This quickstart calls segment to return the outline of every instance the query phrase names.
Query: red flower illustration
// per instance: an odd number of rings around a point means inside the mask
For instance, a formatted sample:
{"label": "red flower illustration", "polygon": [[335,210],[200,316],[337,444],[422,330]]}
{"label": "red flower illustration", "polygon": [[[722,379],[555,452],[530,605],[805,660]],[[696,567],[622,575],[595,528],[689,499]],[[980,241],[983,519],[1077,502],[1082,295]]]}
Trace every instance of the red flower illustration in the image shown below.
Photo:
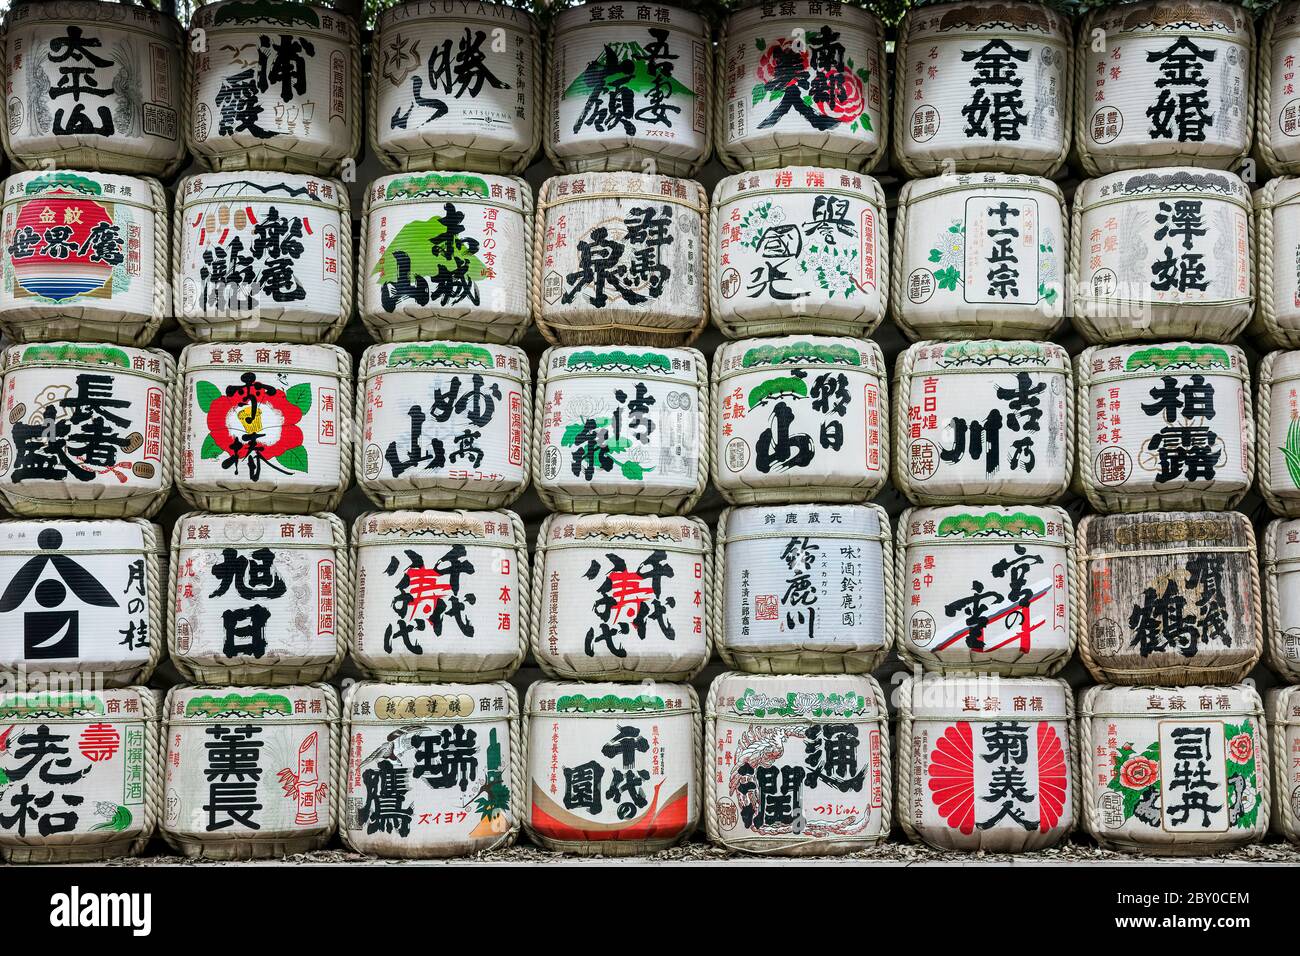
{"label": "red flower illustration", "polygon": [[843,71],[831,68],[824,73],[825,86],[831,95],[819,98],[814,95],[813,103],[822,114],[846,123],[851,122],[863,113],[865,93],[861,79],[855,74],[847,70]]}
{"label": "red flower illustration", "polygon": [[258,481],[261,463],[273,461],[286,453],[303,446],[304,434],[299,425],[304,413],[303,407],[291,400],[286,391],[258,382],[254,373],[248,372],[241,377],[242,384],[212,398],[207,411],[207,427],[216,447],[228,455],[227,464],[238,467],[238,461],[247,461],[251,478]]}
{"label": "red flower illustration", "polygon": [[[756,72],[759,82],[765,84],[769,83],[776,77],[778,51],[790,48],[792,44],[791,38],[782,38],[768,46],[767,50],[761,55]],[[800,51],[802,66],[802,70],[806,73],[810,60],[807,48]],[[803,74],[796,74],[787,81],[786,86],[795,85]]]}
{"label": "red flower illustration", "polygon": [[1159,778],[1159,765],[1154,761],[1145,757],[1136,755],[1131,757],[1121,766],[1119,777],[1121,785],[1128,789],[1135,790],[1143,790],[1155,783]]}
{"label": "red flower illustration", "polygon": [[1254,748],[1252,736],[1247,733],[1240,733],[1231,739],[1228,744],[1228,753],[1234,763],[1245,764],[1249,762],[1253,755]]}

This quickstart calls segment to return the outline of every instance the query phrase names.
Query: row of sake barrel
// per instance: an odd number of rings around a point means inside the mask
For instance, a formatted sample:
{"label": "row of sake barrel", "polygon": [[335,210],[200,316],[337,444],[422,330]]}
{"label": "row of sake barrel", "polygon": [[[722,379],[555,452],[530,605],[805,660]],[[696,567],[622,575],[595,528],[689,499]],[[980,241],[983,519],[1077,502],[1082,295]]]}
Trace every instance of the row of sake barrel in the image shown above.
{"label": "row of sake barrel", "polygon": [[1077,710],[1069,685],[1053,679],[904,678],[897,690],[897,741],[891,752],[885,694],[871,677],[765,677],[727,672],[712,682],[703,721],[695,690],[685,684],[623,685],[539,681],[530,686],[522,711],[510,684],[355,683],[339,694],[327,684],[256,688],[180,684],[160,703],[148,688],[0,696],[10,746],[0,752],[0,854],[13,863],[96,859],[140,853],[155,831],[184,855],[232,859],[278,856],[322,848],[336,831],[349,849],[385,857],[447,857],[509,846],[522,826],[535,843],[552,850],[611,856],[655,852],[690,836],[703,813],[708,839],[724,848],[762,854],[809,855],[866,850],[888,837],[895,819],[909,838],[944,850],[1016,852],[1050,848],[1079,826],[1106,848],[1157,854],[1204,854],[1257,842],[1270,830],[1300,843],[1300,771],[1290,757],[1300,749],[1300,687],[1272,691],[1266,707],[1250,685],[1149,688],[1093,687],[1081,693]]}

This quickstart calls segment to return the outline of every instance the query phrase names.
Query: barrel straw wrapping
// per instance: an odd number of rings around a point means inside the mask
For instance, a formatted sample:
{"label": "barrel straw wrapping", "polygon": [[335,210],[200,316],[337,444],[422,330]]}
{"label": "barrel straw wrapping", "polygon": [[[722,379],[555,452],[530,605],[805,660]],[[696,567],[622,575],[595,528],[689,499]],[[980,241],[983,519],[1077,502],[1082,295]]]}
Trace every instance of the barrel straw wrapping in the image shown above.
{"label": "barrel straw wrapping", "polygon": [[689,345],[707,325],[709,272],[708,195],[698,182],[657,175],[615,172],[559,176],[544,181],[539,194],[532,251],[530,295],[539,332],[553,345],[646,345],[664,347]]}
{"label": "barrel straw wrapping", "polygon": [[1267,722],[1270,748],[1274,754],[1271,785],[1272,790],[1271,829],[1294,843],[1300,843],[1300,766],[1294,756],[1300,752],[1300,687],[1291,686],[1272,690],[1267,694]]}
{"label": "barrel straw wrapping", "polygon": [[[706,704],[704,799],[708,840],[721,847],[774,856],[806,856],[848,853],[868,849],[890,835],[893,793],[887,708],[883,690],[870,675],[772,676],[724,672],[711,683]],[[780,780],[770,791],[763,781]]]}
{"label": "barrel straw wrapping", "polygon": [[515,842],[525,810],[526,758],[517,691],[506,682],[479,684],[380,683],[365,681],[350,685],[343,693],[343,739],[347,757],[346,776],[337,789],[339,834],[344,845],[355,852],[391,858],[421,859],[466,856],[510,846]]}
{"label": "barrel straw wrapping", "polygon": [[371,501],[381,508],[494,508],[508,505],[518,498],[528,484],[532,410],[528,356],[518,347],[452,342],[423,342],[400,345],[374,345],[361,356],[355,420],[354,469],[359,486]]}
{"label": "barrel straw wrapping", "polygon": [[896,578],[909,599],[902,609],[903,622],[898,632],[898,650],[904,661],[927,672],[999,674],[1009,677],[1052,676],[1066,667],[1078,642],[1070,611],[1082,598],[1083,581],[1069,567],[1075,537],[1069,514],[1061,507],[960,505],[938,508],[910,508],[899,519]]}
{"label": "barrel straw wrapping", "polygon": [[433,511],[362,514],[353,527],[354,566],[357,574],[355,628],[349,643],[354,663],[368,676],[379,680],[412,682],[453,681],[474,683],[505,679],[514,674],[526,655],[533,616],[530,564],[524,525],[514,512]]}
{"label": "barrel straw wrapping", "polygon": [[567,173],[631,170],[675,176],[692,176],[707,160],[710,149],[710,119],[714,66],[709,25],[700,14],[672,6],[584,4],[559,11],[547,29],[544,150],[553,167]]}
{"label": "barrel straw wrapping", "polygon": [[279,686],[329,679],[341,664],[352,628],[355,581],[346,525],[335,515],[225,515],[193,513],[180,517],[173,530],[169,578],[168,630],[171,661],[188,681]]}
{"label": "barrel straw wrapping", "polygon": [[714,323],[730,339],[789,333],[813,333],[869,337],[885,316],[889,272],[888,226],[884,194],[876,180],[866,175],[829,168],[791,167],[728,176],[717,185],[710,214],[710,310]]}
{"label": "barrel straw wrapping", "polygon": [[[457,4],[435,0],[409,0],[381,11],[371,45],[371,70],[368,76],[367,128],[369,148],[385,167],[394,170],[465,169],[489,173],[522,173],[539,149],[544,119],[542,104],[542,63],[539,26],[526,10],[508,3]],[[455,60],[458,79],[453,80],[450,64]]]}
{"label": "barrel straw wrapping", "polygon": [[875,496],[885,485],[889,470],[889,392],[882,351],[875,341],[843,337],[791,336],[725,343],[715,353],[710,400],[714,415],[713,484],[730,505],[802,502],[863,502]]}
{"label": "barrel straw wrapping", "polygon": [[[19,693],[0,694],[0,717],[7,727],[8,746],[0,752],[0,773],[9,785],[30,794],[30,809],[19,810],[0,834],[0,854],[6,862],[34,864],[92,862],[141,854],[155,831],[162,811],[163,761],[159,743],[159,693],[137,685],[114,690]],[[9,803],[19,806],[17,791]]]}
{"label": "barrel straw wrapping", "polygon": [[1093,686],[1081,692],[1079,704],[1079,735],[1083,780],[1080,798],[1086,831],[1105,848],[1156,855],[1197,856],[1228,851],[1260,840],[1268,832],[1270,817],[1270,776],[1263,702],[1252,685],[1231,686],[1133,687]]}
{"label": "barrel straw wrapping", "polygon": [[1087,586],[1087,599],[1074,607],[1072,624],[1078,636],[1081,659],[1098,683],[1175,686],[1203,683],[1227,684],[1242,680],[1259,660],[1263,645],[1261,594],[1254,531],[1248,518],[1236,512],[1168,512],[1086,517],[1078,525],[1074,571]]}
{"label": "barrel straw wrapping", "polygon": [[992,170],[1052,176],[1063,166],[1070,146],[1071,62],[1075,59],[1069,17],[1041,4],[1025,2],[960,2],[909,8],[899,28],[895,49],[896,88],[893,107],[893,148],[896,161],[910,177]]}
{"label": "barrel straw wrapping", "polygon": [[171,309],[169,274],[170,245],[166,197],[162,185],[153,179],[88,172],[54,170],[16,173],[3,182],[2,229],[9,240],[0,250],[0,332],[15,342],[72,340],[142,346],[150,344]]}
{"label": "barrel straw wrapping", "polygon": [[530,324],[533,305],[528,273],[534,239],[532,188],[521,178],[470,173],[402,173],[378,179],[366,189],[361,227],[356,306],[369,333],[381,343],[441,338],[511,344],[522,339]]}
{"label": "barrel straw wrapping", "polygon": [[905,182],[898,198],[889,298],[896,323],[911,340],[987,337],[1042,340],[1051,337],[1064,322],[1069,251],[1069,223],[1060,186],[1044,178],[1009,174],[985,173]]}
{"label": "barrel straw wrapping", "polygon": [[0,500],[18,516],[152,517],[164,505],[173,485],[178,432],[168,397],[175,375],[175,361],[163,350],[71,343],[52,343],[9,347],[0,359],[6,410],[0,418]]}
{"label": "barrel straw wrapping", "polygon": [[347,757],[341,744],[339,692],[325,683],[282,687],[243,687],[179,684],[169,690],[164,707],[166,751],[165,799],[161,833],[170,846],[185,857],[230,860],[275,858],[320,849],[328,843],[337,825],[337,791],[345,779]]}
{"label": "barrel straw wrapping", "polygon": [[1300,277],[1296,264],[1300,257],[1300,180],[1277,178],[1253,193],[1254,216],[1253,223],[1256,239],[1256,306],[1254,315],[1247,332],[1270,348],[1295,348],[1300,346]]}
{"label": "barrel straw wrapping", "polygon": [[1064,347],[1051,343],[983,340],[942,343],[919,342],[899,355],[894,371],[894,484],[914,504],[934,505],[979,503],[1034,504],[1052,502],[1067,491],[1074,459],[1071,365]]}
{"label": "barrel straw wrapping", "polygon": [[1258,492],[1273,513],[1290,517],[1300,517],[1300,351],[1270,352],[1261,362],[1258,374],[1257,412],[1258,416]]}
{"label": "barrel straw wrapping", "polygon": [[[184,156],[184,131],[188,118],[184,111],[181,65],[182,30],[176,16],[117,3],[55,0],[19,4],[7,12],[1,42],[8,87],[0,102],[0,137],[16,168],[85,168],[168,177],[180,166]],[[71,91],[73,100],[61,98]]]}
{"label": "barrel straw wrapping", "polygon": [[336,180],[274,172],[216,172],[191,176],[178,182],[174,216],[174,276],[179,292],[178,321],[190,339],[201,342],[257,339],[315,344],[337,340],[352,312],[355,274],[348,188]]}
{"label": "barrel straw wrapping", "polygon": [[655,683],[639,686],[604,683],[576,683],[541,680],[529,685],[524,706],[528,721],[529,804],[523,827],[533,842],[547,849],[587,856],[622,857],[654,853],[689,837],[699,823],[703,749],[699,697],[691,685]]}
{"label": "barrel straw wrapping", "polygon": [[1046,678],[948,677],[905,677],[898,687],[897,747],[894,753],[899,822],[908,838],[944,850],[1014,853],[1045,849],[1065,839],[1077,824],[1080,783],[1080,747],[1075,736],[1073,691],[1064,681]]}
{"label": "barrel straw wrapping", "polygon": [[1293,75],[1295,59],[1300,53],[1300,3],[1291,0],[1271,7],[1261,21],[1258,54],[1256,59],[1257,125],[1256,148],[1270,173],[1276,176],[1300,174],[1300,106]]}
{"label": "barrel straw wrapping", "polygon": [[781,4],[750,2],[724,20],[716,49],[713,97],[713,133],[719,161],[732,172],[796,165],[820,166],[868,172],[885,158],[888,124],[885,31],[875,13],[849,4],[829,5],[812,0],[794,0]]}
{"label": "barrel straw wrapping", "polygon": [[622,681],[685,681],[693,679],[710,660],[714,644],[710,605],[714,598],[712,541],[707,525],[697,517],[550,514],[538,530],[530,607],[534,618],[530,633],[532,656],[546,675],[564,679]]}
{"label": "barrel straw wrapping", "polygon": [[353,470],[353,381],[351,356],[337,345],[246,344],[191,344],[182,352],[171,407],[184,410],[177,487],[193,508],[210,511],[245,511],[262,513],[326,511],[337,508],[351,482]]}
{"label": "barrel straw wrapping", "polygon": [[1248,365],[1244,352],[1236,346],[1178,342],[1089,348],[1075,358],[1076,391],[1075,430],[1079,444],[1075,487],[1098,512],[1128,512],[1184,509],[1227,510],[1239,504],[1253,485],[1256,447]]}
{"label": "barrel straw wrapping", "polygon": [[1076,34],[1081,38],[1102,37],[1103,49],[1081,46],[1075,64],[1074,137],[1080,161],[1087,175],[1177,163],[1221,169],[1235,169],[1250,151],[1255,126],[1254,21],[1244,8],[1204,0],[1144,0],[1138,3],[1118,3],[1086,13]]}
{"label": "barrel straw wrapping", "polygon": [[696,349],[562,348],[553,347],[544,352],[539,363],[530,467],[536,492],[548,509],[566,512],[614,512],[684,514],[694,506],[706,488],[710,468],[712,411],[708,398],[707,360]]}
{"label": "barrel straw wrapping", "polygon": [[741,671],[764,674],[866,674],[879,667],[893,645],[897,626],[900,596],[889,518],[883,507],[873,504],[813,504],[727,508],[721,514],[717,529],[710,628],[724,662]]}
{"label": "barrel straw wrapping", "polygon": [[1261,556],[1266,637],[1265,658],[1272,670],[1290,683],[1300,683],[1300,577],[1295,576],[1300,569],[1300,520],[1276,519],[1268,524],[1262,535]]}
{"label": "barrel straw wrapping", "polygon": [[1078,282],[1072,319],[1075,328],[1090,344],[1185,338],[1198,341],[1229,342],[1248,324],[1253,311],[1253,236],[1249,187],[1236,175],[1181,166],[1116,173],[1081,183],[1076,191],[1072,213],[1072,271]]}
{"label": "barrel straw wrapping", "polygon": [[[303,3],[248,3],[243,0],[224,0],[197,8],[190,20],[190,32],[201,32],[205,42],[199,50],[189,44],[184,86],[190,110],[186,142],[196,161],[210,170],[274,170],[319,175],[336,175],[353,163],[360,149],[362,132],[361,49],[355,20],[326,6]],[[257,69],[248,65],[248,56],[267,65],[270,82],[258,82]]]}

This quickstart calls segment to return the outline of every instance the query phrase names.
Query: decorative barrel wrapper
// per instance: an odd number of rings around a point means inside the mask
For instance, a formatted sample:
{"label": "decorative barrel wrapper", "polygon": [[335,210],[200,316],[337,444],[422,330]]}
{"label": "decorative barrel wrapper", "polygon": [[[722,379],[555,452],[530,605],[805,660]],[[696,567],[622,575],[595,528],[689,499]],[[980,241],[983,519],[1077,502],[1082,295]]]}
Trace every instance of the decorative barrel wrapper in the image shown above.
{"label": "decorative barrel wrapper", "polygon": [[722,512],[717,531],[711,625],[721,655],[729,666],[751,673],[774,674],[869,673],[881,664],[894,643],[899,595],[888,514],[878,504],[768,505],[728,508]]}
{"label": "decorative barrel wrapper", "polygon": [[897,650],[908,664],[939,674],[965,673],[996,674],[1011,677],[1054,675],[1068,664],[1077,643],[1071,617],[1072,606],[1081,598],[1081,581],[1069,566],[1074,540],[1071,518],[1060,506],[957,506],[907,509],[899,520],[898,579],[905,595]]}
{"label": "decorative barrel wrapper", "polygon": [[899,794],[898,821],[909,838],[943,850],[1015,853],[1043,849],[1061,842],[1076,825],[1080,766],[1073,724],[1074,698],[1068,683],[1048,678],[948,677],[929,675],[921,678],[905,677],[898,688],[897,765]]}
{"label": "decorative barrel wrapper", "polygon": [[0,694],[0,718],[6,727],[7,746],[0,752],[0,776],[5,782],[5,807],[17,811],[0,817],[0,856],[9,863],[50,863],[93,862],[142,853],[155,830],[161,813],[163,769],[158,726],[158,694],[140,685],[112,690]]}
{"label": "decorative barrel wrapper", "polygon": [[353,386],[351,356],[338,346],[264,343],[192,344],[182,351],[173,407],[184,412],[177,488],[188,503],[201,511],[301,512],[335,510],[352,481]]}
{"label": "decorative barrel wrapper", "polygon": [[1300,351],[1280,351],[1267,354],[1260,365],[1258,375],[1257,411],[1258,415],[1258,491],[1274,514],[1300,518]]}
{"label": "decorative barrel wrapper", "polygon": [[532,620],[529,557],[523,522],[514,512],[432,511],[401,511],[361,515],[352,529],[357,579],[355,629],[349,645],[354,662],[367,675],[381,680],[414,681],[445,680],[479,683],[512,676],[525,657]]}
{"label": "decorative barrel wrapper", "polygon": [[789,336],[724,343],[715,353],[710,396],[714,417],[713,484],[729,504],[783,504],[798,500],[817,502],[863,502],[875,496],[886,483],[889,469],[888,387],[882,351],[875,341],[851,338]]}
{"label": "decorative barrel wrapper", "polygon": [[528,725],[529,807],[523,826],[532,840],[547,849],[608,857],[638,855],[665,849],[690,835],[699,821],[702,737],[699,701],[694,688],[685,684],[628,685],[540,680],[529,685],[525,703]]}
{"label": "decorative barrel wrapper", "polygon": [[343,696],[344,738],[348,760],[339,813],[340,838],[353,851],[394,858],[439,858],[463,856],[512,845],[525,812],[526,761],[517,693],[509,683],[468,684],[380,683],[365,681],[350,686]]}
{"label": "decorative barrel wrapper", "polygon": [[1257,115],[1258,126],[1256,144],[1268,170],[1275,176],[1300,173],[1300,99],[1295,66],[1300,56],[1300,3],[1291,0],[1271,8],[1263,18],[1260,35],[1256,77],[1258,102]]}
{"label": "decorative barrel wrapper", "polygon": [[1106,849],[1162,855],[1200,855],[1231,850],[1260,840],[1268,830],[1270,817],[1267,742],[1262,701],[1252,685],[1227,686],[1141,687],[1098,686],[1083,690],[1079,703],[1079,730],[1084,778],[1080,798],[1086,831]]}
{"label": "decorative barrel wrapper", "polygon": [[64,171],[20,172],[4,180],[0,253],[0,332],[17,342],[64,340],[102,342],[141,346],[150,344],[172,306],[167,276],[170,251],[166,196],[157,180],[88,172]]}
{"label": "decorative barrel wrapper", "polygon": [[199,51],[189,49],[186,83],[190,114],[186,136],[188,148],[200,164],[212,170],[271,169],[330,176],[352,163],[361,146],[361,52],[356,23],[350,16],[327,7],[285,0],[225,0],[198,8],[190,20],[190,32],[202,31],[205,46]]}
{"label": "decorative barrel wrapper", "polygon": [[362,355],[356,420],[355,471],[360,488],[379,507],[453,508],[462,507],[494,508],[511,504],[527,486],[531,417],[528,358],[521,349],[509,346],[448,342],[422,342],[407,345],[373,345]]}
{"label": "decorative barrel wrapper", "polygon": [[289,342],[321,343],[337,339],[352,311],[355,279],[349,197],[345,186],[336,180],[271,172],[222,172],[197,174],[178,183],[174,222],[175,244],[173,270],[179,291],[178,322],[194,341],[246,341],[252,338]]}
{"label": "decorative barrel wrapper", "polygon": [[888,719],[884,692],[870,675],[776,676],[724,672],[711,683],[706,704],[705,822],[710,841],[722,847],[769,855],[796,856],[846,853],[869,848],[889,835],[893,800]]}
{"label": "decorative barrel wrapper", "polygon": [[630,169],[676,176],[692,176],[709,155],[711,98],[714,66],[709,26],[700,14],[661,4],[621,5],[586,3],[557,13],[547,33],[546,64],[546,129],[542,143],[553,166],[566,173]]}
{"label": "decorative barrel wrapper", "polygon": [[1294,348],[1300,346],[1300,179],[1276,178],[1252,194],[1254,209],[1253,225],[1257,252],[1256,267],[1256,299],[1254,316],[1248,327],[1248,332],[1270,348]]}
{"label": "decorative barrel wrapper", "polygon": [[180,518],[173,529],[170,570],[169,651],[173,663],[187,680],[212,683],[286,685],[330,678],[343,660],[353,620],[354,580],[347,528],[336,515],[227,515],[192,513]]}
{"label": "decorative barrel wrapper", "polygon": [[534,488],[548,509],[570,512],[686,513],[704,492],[709,474],[711,417],[707,394],[708,366],[701,352],[690,348],[642,350],[608,347],[555,347],[544,352],[539,364],[531,463]]}
{"label": "decorative barrel wrapper", "polygon": [[8,121],[0,125],[6,150],[19,168],[94,168],[106,171],[168,176],[179,167],[184,155],[181,58],[182,30],[175,16],[116,3],[48,0],[18,6],[8,14],[3,40],[6,50],[5,73],[9,80],[4,105]]}
{"label": "decorative barrel wrapper", "polygon": [[1082,182],[1076,190],[1072,214],[1072,268],[1078,284],[1072,321],[1077,331],[1090,343],[1186,338],[1199,341],[1230,342],[1246,326],[1253,312],[1253,242],[1250,223],[1251,203],[1249,187],[1233,173],[1171,167],[1118,173]]}
{"label": "decorative barrel wrapper", "polygon": [[1036,504],[1051,502],[1067,491],[1074,458],[1071,405],[1073,398],[1069,355],[1062,346],[1051,343],[982,340],[944,343],[919,342],[898,357],[895,379],[894,482],[913,504],[933,505],[979,503]]}
{"label": "decorative barrel wrapper", "polygon": [[710,659],[714,641],[710,628],[710,603],[713,599],[712,542],[707,525],[697,517],[550,514],[538,530],[531,598],[533,621],[530,635],[533,658],[548,676],[567,679],[627,681],[686,681],[697,675]]}
{"label": "decorative barrel wrapper", "polygon": [[1070,144],[1070,67],[1073,55],[1069,17],[1035,2],[963,2],[909,9],[900,27],[895,53],[896,66],[893,114],[894,157],[910,177],[973,171],[1021,172],[1052,176],[1063,166]]}
{"label": "decorative barrel wrapper", "polygon": [[896,322],[911,340],[971,338],[976,335],[1015,339],[1048,339],[1060,327],[1065,315],[1069,253],[1069,223],[1060,186],[1044,178],[996,173],[983,173],[905,182],[899,197],[889,297]]}
{"label": "decorative barrel wrapper", "polygon": [[531,293],[538,329],[553,346],[597,344],[675,346],[690,344],[707,323],[709,269],[707,195],[700,183],[663,176],[625,173],[593,173],[555,177],[544,181],[539,195],[532,255]]}
{"label": "decorative barrel wrapper", "polygon": [[163,350],[71,343],[11,345],[0,359],[4,398],[0,421],[0,497],[11,511],[21,516],[152,517],[163,505],[173,487],[176,440],[172,410],[167,400],[175,375],[175,361]]}
{"label": "decorative barrel wrapper", "polygon": [[1179,686],[1205,682],[1230,683],[1243,679],[1260,659],[1263,639],[1261,597],[1254,530],[1244,514],[1227,512],[1175,512],[1085,517],[1078,526],[1075,570],[1087,587],[1087,601],[1076,606],[1072,623],[1078,636],[1082,660],[1098,683]]}
{"label": "decorative barrel wrapper", "polygon": [[[1254,22],[1243,7],[1193,0],[1173,4],[1160,0],[1117,4],[1087,12],[1078,31],[1081,52],[1075,58],[1075,141],[1080,160],[1087,175],[1174,163],[1222,169],[1234,168],[1249,153],[1254,129]],[[1092,38],[1101,38],[1100,51]]]}
{"label": "decorative barrel wrapper", "polygon": [[715,324],[730,339],[786,333],[819,333],[868,337],[884,318],[888,288],[888,230],[884,194],[876,180],[863,174],[828,168],[792,167],[727,176],[715,189],[711,215],[710,310]]}
{"label": "decorative barrel wrapper", "polygon": [[713,99],[715,144],[720,162],[732,171],[806,164],[858,171],[873,169],[885,155],[888,112],[883,106],[886,94],[885,35],[879,19],[867,10],[847,4],[796,0],[784,3],[757,2],[728,15],[717,46]]}
{"label": "decorative barrel wrapper", "polygon": [[1300,521],[1293,519],[1275,519],[1264,529],[1261,554],[1266,638],[1265,658],[1270,667],[1287,682],[1300,683],[1300,575]]}
{"label": "decorative barrel wrapper", "polygon": [[1300,843],[1300,686],[1272,689],[1267,696],[1267,722],[1270,748],[1274,754],[1271,783],[1273,796],[1271,811],[1271,828],[1293,843]]}
{"label": "decorative barrel wrapper", "polygon": [[518,343],[532,322],[528,270],[534,238],[532,188],[521,178],[470,173],[402,173],[377,180],[367,188],[362,217],[357,308],[371,336],[382,342],[445,338],[496,343]]}

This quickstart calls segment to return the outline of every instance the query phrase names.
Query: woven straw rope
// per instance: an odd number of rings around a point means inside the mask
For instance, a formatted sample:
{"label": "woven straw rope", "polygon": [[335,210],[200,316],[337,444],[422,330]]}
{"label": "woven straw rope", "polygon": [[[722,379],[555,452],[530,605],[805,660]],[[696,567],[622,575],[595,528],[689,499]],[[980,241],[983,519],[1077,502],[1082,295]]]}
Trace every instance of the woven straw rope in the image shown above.
{"label": "woven straw rope", "polygon": [[[1279,578],[1280,574],[1277,552],[1277,537],[1281,532],[1285,519],[1278,518],[1270,522],[1263,533],[1261,544],[1261,565],[1263,569],[1263,588],[1266,637],[1265,648],[1268,664],[1278,674],[1288,681],[1294,683],[1300,681],[1300,661],[1289,660],[1285,654]],[[1294,559],[1288,559],[1285,563],[1294,563]]]}
{"label": "woven straw rope", "polygon": [[1256,430],[1257,450],[1257,465],[1256,474],[1258,491],[1272,513],[1289,517],[1300,517],[1300,492],[1283,496],[1273,484],[1271,457],[1271,396],[1273,385],[1300,380],[1300,375],[1290,377],[1279,382],[1274,382],[1274,368],[1278,359],[1286,353],[1274,351],[1265,356],[1260,364],[1256,402],[1258,425]]}
{"label": "woven straw rope", "polygon": [[[1297,804],[1289,777],[1290,769],[1287,756],[1290,752],[1287,743],[1288,728],[1300,726],[1300,721],[1288,715],[1289,705],[1298,690],[1294,687],[1285,687],[1272,691],[1267,704],[1267,717],[1266,730],[1271,749],[1276,755],[1270,779],[1272,800],[1264,800],[1265,804],[1271,804],[1271,828],[1293,843],[1300,843],[1300,820],[1297,816]],[[1265,788],[1260,786],[1261,793]]]}
{"label": "woven straw rope", "polygon": [[1254,119],[1258,134],[1255,138],[1255,145],[1269,172],[1276,177],[1296,172],[1299,168],[1294,161],[1285,161],[1274,151],[1272,138],[1273,133],[1271,97],[1272,75],[1272,57],[1279,7],[1275,6],[1266,13],[1259,28],[1259,43],[1256,51],[1254,80],[1256,93]]}

